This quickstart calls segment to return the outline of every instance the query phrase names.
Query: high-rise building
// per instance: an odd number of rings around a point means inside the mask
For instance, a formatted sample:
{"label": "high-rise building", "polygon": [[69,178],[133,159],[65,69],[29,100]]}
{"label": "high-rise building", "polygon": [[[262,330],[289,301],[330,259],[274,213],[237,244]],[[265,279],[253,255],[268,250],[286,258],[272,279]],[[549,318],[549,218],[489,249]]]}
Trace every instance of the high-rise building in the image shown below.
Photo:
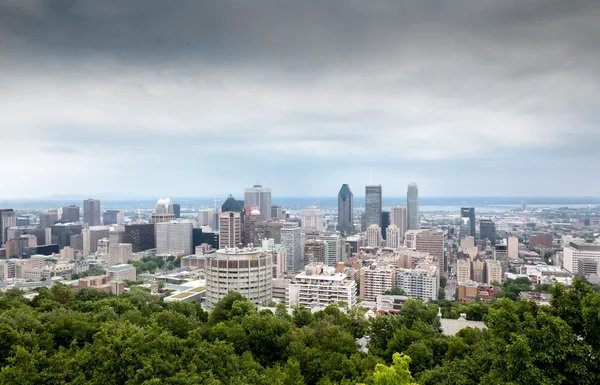
{"label": "high-rise building", "polygon": [[380,247],[382,238],[381,234],[381,230],[380,226],[376,224],[371,224],[367,229],[367,246],[370,247]]}
{"label": "high-rise building", "polygon": [[155,214],[173,214],[174,216],[174,208],[172,203],[170,199],[165,197],[165,198],[160,197],[155,207]]}
{"label": "high-rise building", "polygon": [[214,230],[218,230],[218,213],[211,209],[200,209],[198,215],[198,225],[201,227],[207,226]]}
{"label": "high-rise building", "polygon": [[39,218],[40,222],[40,226],[43,228],[49,228],[57,222],[58,222],[59,218],[57,210],[48,210],[48,211],[40,213]]}
{"label": "high-rise building", "polygon": [[100,200],[92,199],[88,199],[83,201],[83,212],[84,222],[92,226],[98,226],[102,224],[101,219],[101,204]]}
{"label": "high-rise building", "polygon": [[51,229],[51,234],[52,244],[58,244],[61,249],[67,246],[70,246],[70,236],[75,235],[82,234],[82,224],[74,224],[70,223],[64,224],[59,223],[52,226]]}
{"label": "high-rise building", "polygon": [[173,213],[175,217],[175,219],[177,219],[181,218],[181,208],[180,204],[173,204]]}
{"label": "high-rise building", "polygon": [[305,267],[305,271],[295,276],[291,281],[286,290],[287,306],[289,307],[302,306],[309,309],[315,307],[326,307],[332,304],[345,303],[350,308],[356,306],[357,298],[357,286],[355,280],[342,273],[335,272],[335,269],[322,264],[313,264]]}
{"label": "high-rise building", "polygon": [[419,207],[418,186],[414,183],[409,183],[407,190],[407,222],[408,230],[416,230],[420,229],[419,212]]}
{"label": "high-rise building", "polygon": [[257,239],[256,226],[258,223],[262,221],[262,216],[259,210],[258,206],[246,206],[245,211],[245,219],[243,225],[243,229],[242,240],[245,246],[257,246],[262,244],[262,240]]}
{"label": "high-rise building", "polygon": [[236,248],[242,244],[242,229],[241,212],[229,212],[222,212],[219,217],[219,249],[228,248]]}
{"label": "high-rise building", "polygon": [[512,260],[518,259],[519,257],[519,241],[518,237],[514,236],[509,236],[507,239],[507,257]]}
{"label": "high-rise building", "polygon": [[80,218],[80,210],[79,206],[73,205],[69,205],[71,206],[66,206],[62,208],[62,212],[61,221],[66,222],[79,222]]}
{"label": "high-rise building", "polygon": [[380,225],[383,239],[386,240],[387,234],[387,229],[390,224],[390,212],[388,211],[382,211],[382,220]]}
{"label": "high-rise building", "polygon": [[188,220],[183,220],[160,223],[156,224],[156,234],[157,254],[170,254],[189,255],[193,253],[192,231],[193,227],[193,222]]}
{"label": "high-rise building", "polygon": [[401,248],[403,245],[403,233],[397,225],[390,225],[386,230],[387,235],[386,238],[386,247],[391,248]]}
{"label": "high-rise building", "polygon": [[457,281],[460,283],[465,282],[471,280],[471,263],[470,259],[458,259],[456,264],[457,268]]}
{"label": "high-rise building", "polygon": [[266,305],[272,298],[273,256],[259,248],[247,248],[241,249],[230,248],[226,249],[219,249],[215,253],[205,254],[206,300],[205,304],[210,309],[214,308],[215,304],[231,291],[236,291],[256,305]]}
{"label": "high-rise building", "polygon": [[311,239],[306,241],[304,245],[303,262],[304,265],[308,265],[312,263],[325,263],[325,245],[323,241],[319,239]]}
{"label": "high-rise building", "polygon": [[13,209],[0,209],[0,245],[4,244],[8,240],[7,233],[8,228],[16,226],[16,219],[15,214]]}
{"label": "high-rise building", "polygon": [[260,211],[264,220],[267,220],[271,218],[271,189],[262,187],[264,186],[257,184],[250,188],[245,189],[244,194],[244,204],[247,206],[260,206]]}
{"label": "high-rise building", "polygon": [[103,213],[102,218],[102,224],[106,226],[111,225],[120,225],[120,226],[124,225],[124,215],[122,210],[107,210]]}
{"label": "high-rise building", "polygon": [[302,261],[302,248],[301,244],[302,230],[298,224],[294,222],[286,222],[281,230],[281,243],[285,248],[287,253],[286,270],[288,272],[294,272],[302,270],[303,266]]}
{"label": "high-rise building", "polygon": [[90,252],[97,252],[98,241],[102,239],[109,239],[110,233],[110,226],[90,226],[92,227],[82,229],[83,245],[84,243],[83,250],[84,256],[88,256]]}
{"label": "high-rise building", "polygon": [[221,212],[243,212],[245,202],[242,200],[237,200],[230,194],[221,207]]}
{"label": "high-rise building", "polygon": [[381,185],[368,185],[365,189],[365,204],[366,224],[367,228],[371,225],[376,225],[381,226],[382,220],[382,189]]}
{"label": "high-rise building", "polygon": [[353,194],[348,184],[343,184],[338,194],[338,230],[343,233],[350,233],[354,232],[353,201]]}
{"label": "high-rise building", "polygon": [[426,267],[414,269],[397,269],[396,274],[396,278],[397,286],[401,288],[406,294],[406,296],[419,298],[425,301],[432,300],[437,300],[439,285],[439,272],[437,266],[426,266]]}
{"label": "high-rise building", "polygon": [[126,225],[125,228],[124,243],[128,243],[132,244],[132,249],[134,253],[152,249],[156,248],[155,233],[155,224],[132,224],[130,225]]}
{"label": "high-rise building", "polygon": [[404,239],[404,233],[408,230],[407,225],[407,212],[406,207],[398,206],[391,208],[390,215],[390,224],[398,227],[402,235],[402,239]]}
{"label": "high-rise building", "polygon": [[415,245],[415,250],[419,252],[427,252],[433,258],[437,259],[438,265],[438,274],[442,274],[444,270],[444,236],[442,233],[434,231],[421,231],[416,234]]}
{"label": "high-rise building", "polygon": [[329,233],[320,236],[319,239],[323,241],[324,245],[324,263],[331,267],[335,267],[337,263],[342,261],[342,236],[338,233]]}
{"label": "high-rise building", "polygon": [[495,223],[490,219],[481,219],[480,222],[480,239],[489,239],[492,245],[494,245],[496,240],[496,232]]}
{"label": "high-rise building", "polygon": [[273,239],[275,244],[281,244],[281,230],[285,224],[281,222],[267,221],[262,222],[258,222],[255,227],[255,233],[256,239],[261,241],[265,239]]}
{"label": "high-rise building", "polygon": [[313,205],[314,206],[309,206],[302,210],[301,217],[301,226],[303,231],[306,232],[308,231],[321,232],[325,229],[323,213],[318,207]]}
{"label": "high-rise building", "polygon": [[502,266],[499,261],[487,260],[486,263],[486,268],[487,284],[491,284],[495,282],[502,285],[503,277]]}
{"label": "high-rise building", "polygon": [[574,275],[583,275],[590,272],[585,271],[587,265],[593,265],[597,266],[600,261],[600,244],[594,244],[570,242],[563,250],[563,268],[565,269]]}
{"label": "high-rise building", "polygon": [[271,208],[271,219],[277,220],[283,218],[283,214],[282,207],[279,205],[272,205]]}
{"label": "high-rise building", "polygon": [[475,208],[471,207],[471,208],[462,207],[464,208],[461,208],[461,218],[464,219],[468,218],[469,227],[468,228],[468,234],[464,234],[461,228],[461,237],[467,235],[475,237],[476,235],[476,223]]}
{"label": "high-rise building", "polygon": [[382,295],[396,286],[396,273],[395,269],[391,267],[385,268],[363,268],[360,272],[360,298],[371,301],[375,301],[379,295]]}

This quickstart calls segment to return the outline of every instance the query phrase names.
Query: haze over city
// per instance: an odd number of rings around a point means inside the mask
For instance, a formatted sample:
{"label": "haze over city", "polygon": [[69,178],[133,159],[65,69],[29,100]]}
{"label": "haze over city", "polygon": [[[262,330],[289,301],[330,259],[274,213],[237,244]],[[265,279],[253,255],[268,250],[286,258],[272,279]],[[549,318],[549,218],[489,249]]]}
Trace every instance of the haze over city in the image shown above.
{"label": "haze over city", "polygon": [[422,196],[600,196],[598,116],[600,96],[599,3],[591,1],[455,1],[451,2],[345,1],[220,1],[216,2],[110,1],[97,2],[10,0],[0,4],[0,84],[0,137],[3,159],[0,200],[72,195],[104,198],[176,196],[223,197],[238,193],[257,180],[273,189],[274,196],[335,196],[341,183],[348,183],[360,194],[373,167],[373,183],[382,185],[385,196],[404,196],[408,182],[418,182]]}

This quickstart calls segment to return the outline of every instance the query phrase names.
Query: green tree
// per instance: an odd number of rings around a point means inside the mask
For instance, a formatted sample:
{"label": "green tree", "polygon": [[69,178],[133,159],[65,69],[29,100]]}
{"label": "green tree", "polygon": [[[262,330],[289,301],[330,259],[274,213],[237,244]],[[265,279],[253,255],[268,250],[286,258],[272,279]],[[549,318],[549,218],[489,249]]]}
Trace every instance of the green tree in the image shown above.
{"label": "green tree", "polygon": [[416,384],[414,379],[411,374],[409,367],[411,360],[410,356],[398,353],[394,353],[393,358],[393,365],[387,366],[378,363],[373,374],[368,380],[368,383],[375,385],[405,385]]}

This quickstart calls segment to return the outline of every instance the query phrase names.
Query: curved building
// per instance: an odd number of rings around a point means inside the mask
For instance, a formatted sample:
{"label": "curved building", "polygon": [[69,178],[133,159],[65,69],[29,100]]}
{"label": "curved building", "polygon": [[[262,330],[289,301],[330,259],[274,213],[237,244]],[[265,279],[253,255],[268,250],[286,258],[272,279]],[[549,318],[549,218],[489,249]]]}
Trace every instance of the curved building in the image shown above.
{"label": "curved building", "polygon": [[218,250],[214,253],[206,255],[205,268],[205,277],[207,286],[206,295],[206,304],[209,309],[214,308],[215,304],[231,291],[236,291],[256,305],[264,305],[272,299],[273,256],[259,248],[227,248]]}

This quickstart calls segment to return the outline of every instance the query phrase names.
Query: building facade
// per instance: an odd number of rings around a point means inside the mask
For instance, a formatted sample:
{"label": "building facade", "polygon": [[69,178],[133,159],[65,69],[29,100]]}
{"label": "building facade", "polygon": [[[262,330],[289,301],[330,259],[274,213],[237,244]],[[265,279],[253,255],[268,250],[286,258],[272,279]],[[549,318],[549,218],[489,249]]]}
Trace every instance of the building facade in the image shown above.
{"label": "building facade", "polygon": [[360,298],[371,301],[376,301],[379,296],[384,294],[396,286],[396,272],[395,268],[363,268],[360,272]]}
{"label": "building facade", "polygon": [[382,220],[382,189],[381,185],[368,185],[365,189],[365,212],[366,226],[375,225],[381,226]]}
{"label": "building facade", "polygon": [[222,212],[219,216],[219,249],[228,248],[237,248],[242,242],[242,229],[241,212],[231,212]]}
{"label": "building facade", "polygon": [[[469,208],[462,207],[461,210],[461,219],[468,219],[468,226],[467,230],[464,234],[461,227],[461,232],[460,236],[462,237],[467,235],[474,237],[476,236],[476,221],[475,210],[473,207]],[[467,221],[463,221],[466,223]]]}
{"label": "building facade", "polygon": [[123,239],[124,243],[128,243],[132,244],[132,249],[134,253],[148,250],[156,248],[155,233],[155,225],[151,224],[132,224],[125,226],[125,233]]}
{"label": "building facade", "polygon": [[264,220],[267,220],[271,218],[271,189],[263,187],[262,185],[256,184],[252,188],[248,188],[244,190],[244,204],[247,206],[260,206],[260,211]]}
{"label": "building facade", "polygon": [[407,230],[407,212],[406,207],[397,206],[391,208],[390,215],[390,225],[397,226],[402,235],[402,240],[404,239],[404,235]]}
{"label": "building facade", "polygon": [[437,300],[439,285],[439,276],[437,266],[426,266],[428,267],[413,269],[397,269],[396,274],[396,278],[397,286],[401,288],[407,296],[421,299],[425,301],[432,300]]}
{"label": "building facade", "polygon": [[480,239],[489,239],[492,245],[494,245],[496,241],[496,227],[494,222],[490,219],[481,219],[480,222]]}
{"label": "building facade", "polygon": [[354,211],[353,200],[353,194],[348,184],[343,184],[338,194],[338,230],[343,233],[350,233],[354,232],[354,219],[353,215]]}
{"label": "building facade", "polygon": [[419,214],[419,209],[418,186],[414,183],[409,183],[407,190],[407,222],[408,230],[416,230],[420,229]]}
{"label": "building facade", "polygon": [[318,207],[313,205],[314,206],[309,206],[303,209],[301,215],[301,227],[304,232],[309,231],[323,232],[325,228],[324,219],[322,211]]}
{"label": "building facade", "polygon": [[302,259],[302,247],[301,243],[302,233],[301,227],[297,223],[291,222],[286,222],[281,230],[281,243],[286,250],[287,255],[286,268],[286,272],[294,272],[299,271],[303,268]]}
{"label": "building facade", "polygon": [[73,205],[69,205],[71,206],[66,206],[62,208],[62,212],[61,221],[66,222],[79,222],[80,218],[80,210],[79,206]]}
{"label": "building facade", "polygon": [[380,247],[381,245],[382,238],[381,229],[379,225],[377,224],[368,225],[366,237],[367,235],[367,246],[370,247]]}
{"label": "building facade", "polygon": [[403,247],[403,243],[404,234],[398,226],[394,225],[390,225],[385,232],[387,233],[386,240],[386,247],[391,248],[399,248]]}
{"label": "building facade", "polygon": [[193,225],[191,221],[182,220],[180,221],[176,221],[160,223],[156,224],[156,234],[157,254],[166,254],[189,255],[193,253],[193,241],[192,237]]}
{"label": "building facade", "polygon": [[357,298],[357,289],[356,282],[345,274],[335,272],[335,269],[322,264],[313,264],[305,267],[305,271],[297,275],[291,280],[286,293],[287,307],[303,306],[308,309],[315,308],[323,308],[328,306],[342,303],[346,304],[349,308],[356,306]]}
{"label": "building facade", "polygon": [[102,225],[101,216],[101,204],[100,200],[92,199],[88,199],[83,201],[83,214],[84,222],[92,226],[97,226]]}

